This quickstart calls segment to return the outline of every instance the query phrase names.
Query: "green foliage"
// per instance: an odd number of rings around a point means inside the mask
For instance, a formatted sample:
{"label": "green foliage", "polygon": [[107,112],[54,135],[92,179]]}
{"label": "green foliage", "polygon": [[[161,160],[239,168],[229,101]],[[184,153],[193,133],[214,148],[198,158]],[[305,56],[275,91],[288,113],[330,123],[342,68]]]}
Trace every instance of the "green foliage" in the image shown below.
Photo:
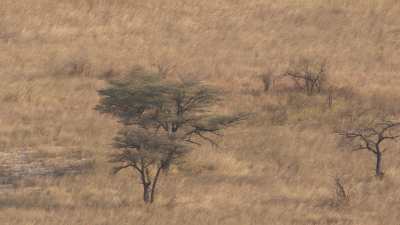
{"label": "green foliage", "polygon": [[221,101],[220,92],[200,82],[183,80],[177,81],[170,81],[163,79],[161,74],[147,72],[141,68],[137,68],[122,80],[110,80],[108,87],[98,92],[101,97],[100,103],[95,108],[100,112],[110,114],[118,118],[124,127],[114,139],[114,146],[117,151],[112,156],[111,162],[117,163],[114,173],[126,168],[132,168],[137,171],[144,189],[144,202],[151,203],[154,199],[154,191],[161,171],[166,170],[190,149],[191,144],[200,145],[200,140],[206,141],[212,144],[216,144],[212,136],[221,136],[220,131],[245,118],[244,114],[234,115],[214,115],[210,110],[211,106]]}
{"label": "green foliage", "polygon": [[158,74],[149,73],[141,69],[135,69],[126,79],[110,81],[110,86],[98,92],[102,99],[96,109],[103,113],[109,113],[115,116],[125,125],[134,125],[145,129],[157,131],[162,131],[169,136],[173,136],[182,140],[190,141],[193,135],[205,139],[200,133],[214,133],[242,119],[244,115],[226,115],[220,116],[210,114],[209,110],[211,106],[221,100],[219,91],[197,81],[177,81],[175,82],[163,80]]}
{"label": "green foliage", "polygon": [[[114,139],[114,147],[121,150],[118,153],[114,154],[111,161],[114,162],[123,163],[126,165],[130,165],[135,168],[138,168],[142,166],[145,168],[154,165],[159,168],[164,169],[168,169],[170,164],[174,162],[181,156],[186,153],[187,149],[185,145],[182,145],[164,136],[152,133],[149,133],[146,129],[125,128],[120,131]],[[120,169],[117,166],[115,173]]]}
{"label": "green foliage", "polygon": [[121,80],[113,80],[109,81],[109,87],[99,91],[99,94],[102,98],[99,105],[97,105],[95,109],[103,113],[109,113],[117,117],[125,124],[138,123],[145,111],[162,107],[166,100],[163,93],[167,92],[167,86],[162,85],[161,81],[157,75],[149,73],[140,69],[136,69],[131,72],[129,76]]}

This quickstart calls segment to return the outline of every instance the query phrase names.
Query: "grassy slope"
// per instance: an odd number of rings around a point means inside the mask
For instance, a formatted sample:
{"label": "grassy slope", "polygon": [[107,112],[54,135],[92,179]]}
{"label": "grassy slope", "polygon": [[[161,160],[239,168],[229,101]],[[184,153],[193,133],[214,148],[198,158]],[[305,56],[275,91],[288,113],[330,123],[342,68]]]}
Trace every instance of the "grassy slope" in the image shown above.
{"label": "grassy slope", "polygon": [[[111,1],[93,0],[36,0],[2,0],[0,4],[0,102],[0,145],[3,152],[24,148],[35,150],[55,146],[59,149],[80,148],[95,155],[98,160],[95,174],[51,180],[38,180],[36,188],[19,189],[0,198],[0,220],[4,224],[243,224],[394,224],[398,219],[400,193],[396,188],[400,183],[400,168],[395,160],[400,155],[394,151],[387,154],[384,164],[388,178],[381,182],[376,182],[370,177],[373,172],[372,159],[367,153],[357,155],[338,151],[334,135],[325,128],[299,128],[292,125],[272,126],[263,114],[263,109],[267,102],[274,101],[273,96],[248,94],[257,92],[262,87],[256,75],[269,69],[281,72],[293,57],[304,56],[327,59],[332,82],[338,85],[350,85],[363,94],[379,93],[388,97],[398,95],[400,63],[398,53],[400,49],[400,4],[394,0],[370,1],[342,0],[338,1],[306,0],[263,1],[253,0],[244,2],[231,0],[204,1],[162,0]],[[161,182],[158,204],[145,208],[140,201],[139,186],[129,173],[115,177],[108,174],[109,165],[104,162],[106,151],[117,128],[114,120],[96,113],[93,108],[97,101],[96,90],[104,85],[99,75],[108,70],[125,71],[136,64],[150,67],[153,62],[177,65],[179,73],[190,73],[224,89],[228,92],[226,104],[218,110],[259,112],[259,116],[244,124],[227,132],[219,150],[206,146],[190,155],[183,170]],[[341,175],[351,196],[350,206],[344,209],[330,206],[329,202],[335,197],[334,175]],[[75,64],[87,65],[81,74],[70,68]]]}

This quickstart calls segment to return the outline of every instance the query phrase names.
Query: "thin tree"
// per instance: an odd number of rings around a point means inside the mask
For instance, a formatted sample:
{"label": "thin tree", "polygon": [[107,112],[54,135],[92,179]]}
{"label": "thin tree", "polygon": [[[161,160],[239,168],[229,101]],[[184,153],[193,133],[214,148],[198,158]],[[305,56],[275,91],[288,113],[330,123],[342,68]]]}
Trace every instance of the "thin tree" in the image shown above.
{"label": "thin tree", "polygon": [[138,67],[122,80],[110,80],[107,88],[99,91],[101,99],[96,108],[100,112],[114,115],[125,127],[115,139],[115,146],[118,151],[113,155],[112,162],[119,164],[114,171],[119,171],[126,168],[133,168],[139,175],[144,190],[143,199],[146,203],[153,203],[155,190],[161,171],[166,170],[195,145],[200,145],[204,140],[216,146],[215,137],[223,136],[221,131],[246,118],[245,114],[229,115],[217,115],[209,109],[221,101],[222,93],[213,88],[196,81],[181,80],[177,81],[170,81],[163,79],[159,73],[150,73]]}
{"label": "thin tree", "polygon": [[353,148],[351,149],[354,151],[366,150],[374,154],[375,158],[375,175],[378,177],[382,177],[384,173],[383,174],[382,167],[382,163],[383,153],[387,151],[387,148],[382,147],[387,141],[394,140],[400,137],[400,131],[395,128],[400,128],[400,122],[385,121],[383,122],[373,123],[372,125],[365,127],[342,131],[336,132],[350,142]]}

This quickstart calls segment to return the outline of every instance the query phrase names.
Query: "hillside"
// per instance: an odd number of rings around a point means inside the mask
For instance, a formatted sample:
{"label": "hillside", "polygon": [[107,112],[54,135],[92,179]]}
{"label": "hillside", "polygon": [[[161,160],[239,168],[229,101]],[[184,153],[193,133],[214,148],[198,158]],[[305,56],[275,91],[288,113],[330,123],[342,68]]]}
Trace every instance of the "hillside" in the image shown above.
{"label": "hillside", "polygon": [[[0,16],[0,176],[8,176],[4,171],[13,171],[12,162],[30,164],[18,168],[29,171],[16,182],[8,183],[0,189],[0,224],[82,225],[87,224],[184,224],[188,225],[217,224],[297,224],[396,225],[399,219],[400,179],[399,153],[395,142],[384,156],[384,180],[374,179],[374,157],[367,152],[351,152],[339,143],[334,126],[341,123],[342,111],[354,111],[361,102],[376,108],[399,113],[400,85],[400,2],[393,0],[225,0],[203,1],[165,0],[0,0]],[[220,112],[251,112],[254,116],[235,127],[227,129],[218,141],[218,148],[205,144],[196,148],[167,176],[161,177],[157,202],[149,206],[141,202],[140,185],[134,173],[109,174],[112,166],[108,161],[112,140],[120,127],[116,119],[93,110],[99,101],[98,90],[105,87],[108,80],[127,73],[137,65],[155,71],[159,65],[172,67],[170,78],[200,79],[224,92],[224,102],[213,110]],[[259,75],[264,73],[281,74],[298,58],[325,61],[329,84],[338,89],[331,109],[326,108],[326,95],[310,96],[284,90],[286,82],[277,82],[276,88],[266,93]],[[337,176],[349,197],[349,203],[338,205]],[[41,174],[42,168],[50,167],[51,174]],[[83,167],[82,173],[77,175],[76,168]],[[38,173],[31,165],[38,165]]]}

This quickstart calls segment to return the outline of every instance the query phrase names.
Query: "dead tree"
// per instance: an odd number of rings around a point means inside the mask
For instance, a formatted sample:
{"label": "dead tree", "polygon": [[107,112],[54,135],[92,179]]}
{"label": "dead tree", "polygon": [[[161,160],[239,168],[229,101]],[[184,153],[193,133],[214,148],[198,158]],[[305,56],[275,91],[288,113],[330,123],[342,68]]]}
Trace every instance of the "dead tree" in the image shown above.
{"label": "dead tree", "polygon": [[311,63],[306,61],[300,66],[289,70],[283,74],[283,77],[287,77],[291,78],[294,82],[297,88],[305,91],[307,95],[312,95],[316,93],[320,93],[322,90],[322,85],[326,78],[326,63],[321,63],[316,65],[312,65]]}
{"label": "dead tree", "polygon": [[383,153],[387,151],[387,148],[383,148],[383,144],[387,141],[396,139],[400,137],[400,131],[395,128],[400,128],[400,122],[385,121],[383,122],[379,122],[367,127],[360,128],[349,130],[336,132],[348,141],[353,146],[352,150],[355,151],[365,150],[370,152],[374,154],[376,159],[375,170],[375,175],[378,177],[382,177],[384,173],[383,174],[382,167],[382,161]]}

